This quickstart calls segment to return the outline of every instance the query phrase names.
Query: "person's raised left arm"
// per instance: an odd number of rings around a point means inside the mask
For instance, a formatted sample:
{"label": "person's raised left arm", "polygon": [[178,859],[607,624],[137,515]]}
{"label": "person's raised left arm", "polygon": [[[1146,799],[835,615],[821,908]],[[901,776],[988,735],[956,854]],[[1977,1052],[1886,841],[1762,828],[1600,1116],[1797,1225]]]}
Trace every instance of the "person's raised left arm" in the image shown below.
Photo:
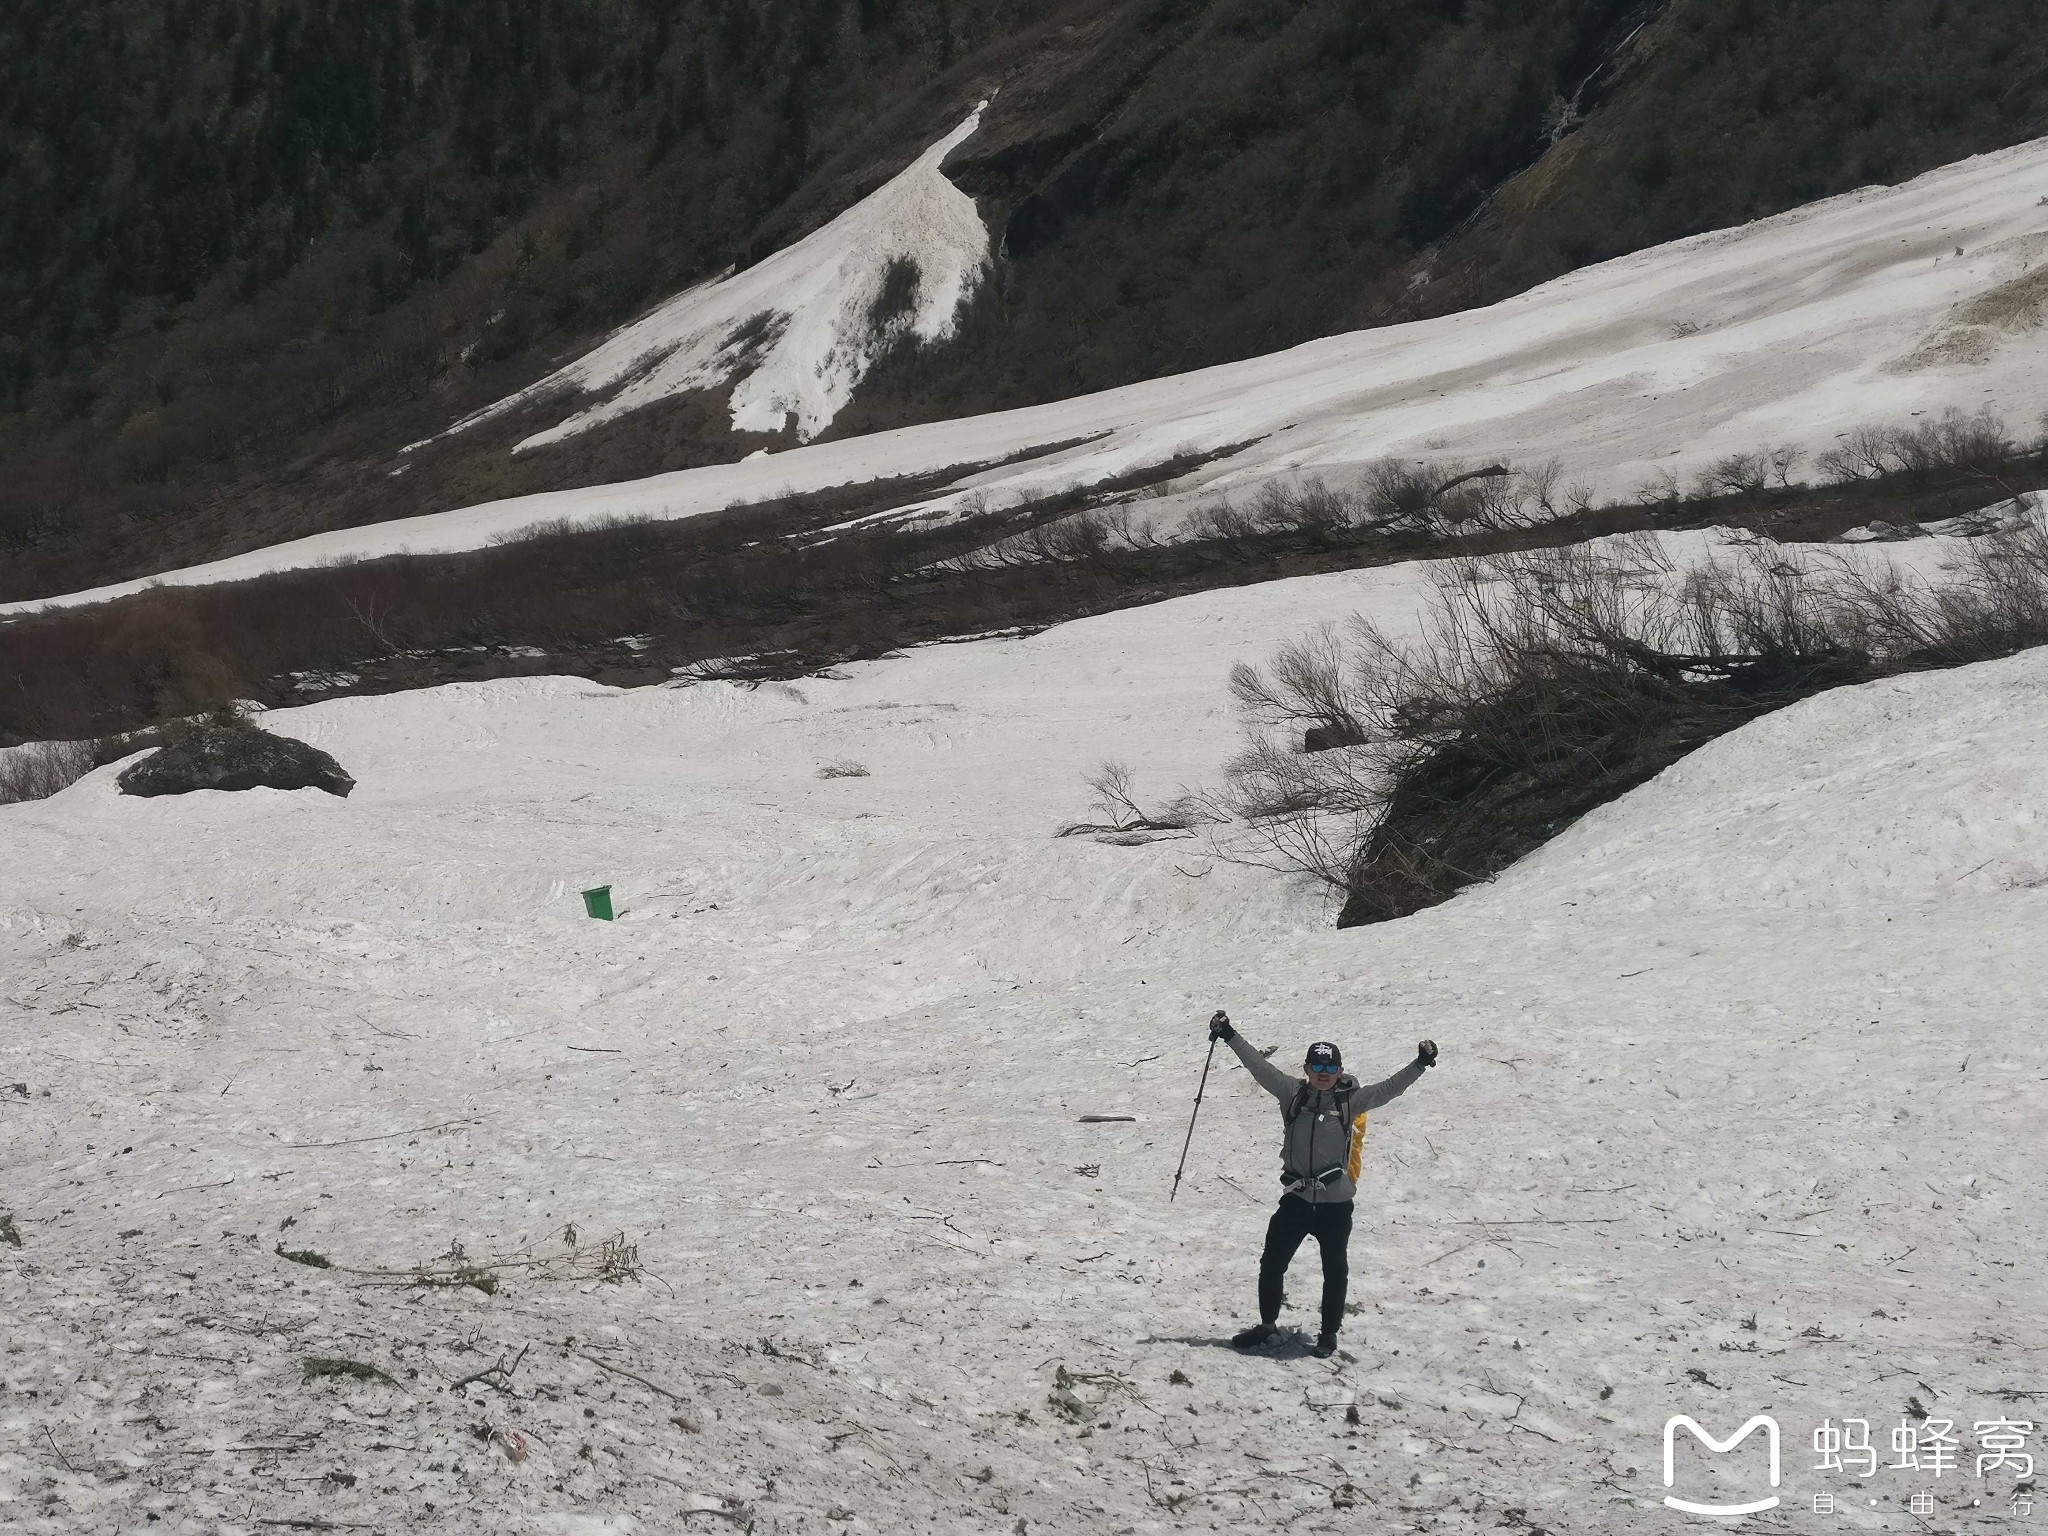
{"label": "person's raised left arm", "polygon": [[1434,1041],[1420,1041],[1415,1059],[1406,1066],[1382,1081],[1368,1085],[1362,1084],[1354,1093],[1351,1103],[1354,1113],[1376,1109],[1398,1097],[1417,1081],[1425,1070],[1435,1065],[1438,1052]]}

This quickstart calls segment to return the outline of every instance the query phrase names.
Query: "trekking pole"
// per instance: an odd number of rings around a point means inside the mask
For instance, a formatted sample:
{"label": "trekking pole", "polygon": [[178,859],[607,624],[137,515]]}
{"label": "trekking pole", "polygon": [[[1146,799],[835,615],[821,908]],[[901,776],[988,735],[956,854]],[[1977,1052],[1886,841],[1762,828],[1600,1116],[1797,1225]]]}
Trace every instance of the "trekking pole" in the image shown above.
{"label": "trekking pole", "polygon": [[1218,1037],[1212,1035],[1202,1074],[1191,1115],[1182,1155],[1169,1196],[1170,1204],[1177,1195],[1177,1190],[1182,1177],[1196,1119],[1205,1088]]}

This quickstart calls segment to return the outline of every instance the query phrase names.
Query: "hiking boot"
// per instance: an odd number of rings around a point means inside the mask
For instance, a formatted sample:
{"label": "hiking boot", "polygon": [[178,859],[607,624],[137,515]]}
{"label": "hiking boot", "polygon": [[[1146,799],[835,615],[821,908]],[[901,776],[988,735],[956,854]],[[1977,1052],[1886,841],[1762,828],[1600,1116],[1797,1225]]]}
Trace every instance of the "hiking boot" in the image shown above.
{"label": "hiking boot", "polygon": [[1233,1347],[1243,1350],[1258,1348],[1273,1340],[1277,1333],[1277,1326],[1272,1323],[1261,1322],[1234,1335],[1230,1341]]}
{"label": "hiking boot", "polygon": [[1318,1358],[1329,1358],[1337,1351],[1337,1333],[1333,1330],[1325,1330],[1319,1335],[1311,1353]]}

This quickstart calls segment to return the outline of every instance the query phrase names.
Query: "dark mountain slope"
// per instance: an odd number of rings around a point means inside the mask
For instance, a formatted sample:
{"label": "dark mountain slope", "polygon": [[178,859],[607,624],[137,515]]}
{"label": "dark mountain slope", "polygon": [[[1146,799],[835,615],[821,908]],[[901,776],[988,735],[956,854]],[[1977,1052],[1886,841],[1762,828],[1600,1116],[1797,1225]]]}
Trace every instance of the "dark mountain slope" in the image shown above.
{"label": "dark mountain slope", "polygon": [[1701,231],[1747,221],[1862,185],[1898,182],[1941,164],[2048,133],[2048,7],[2035,0],[1895,0],[1858,4],[1832,0],[1678,0],[1642,34],[1610,99],[1533,170],[1502,188],[1480,220],[1438,252],[1436,301],[1447,308],[1500,297],[1572,268]]}
{"label": "dark mountain slope", "polygon": [[979,42],[1023,28],[1050,0],[233,0],[24,0],[0,10],[0,592],[12,596],[466,498],[495,484],[456,472],[436,493],[388,482],[388,453],[539,372],[546,356],[619,322],[656,298],[746,256],[765,229],[831,213],[906,161],[958,104],[918,94]]}
{"label": "dark mountain slope", "polygon": [[1056,102],[1028,132],[1002,112],[956,162],[956,180],[989,196],[1005,223],[1007,260],[972,317],[967,342],[941,355],[905,355],[871,378],[840,427],[865,430],[945,400],[949,413],[1005,406],[1255,354],[1335,331],[1492,302],[1574,267],[1876,182],[1896,182],[1943,163],[2048,133],[2048,6],[1923,0],[1671,0],[1670,5],[1422,5],[1333,3],[1288,7],[1208,5],[1112,111],[1090,119],[1093,102]]}
{"label": "dark mountain slope", "polygon": [[1452,0],[182,0],[21,0],[0,26],[0,598],[63,589],[335,526],[744,454],[716,398],[677,401],[515,462],[504,451],[532,423],[511,418],[395,464],[394,449],[519,386],[682,284],[786,244],[894,173],[986,90],[1000,88],[981,130],[948,167],[1000,234],[1000,260],[949,346],[894,356],[869,378],[835,433],[1030,402],[1277,348],[1330,331],[1488,301],[1576,265],[2048,132],[2048,18],[2039,4],[1932,0],[1538,0],[1514,7]]}

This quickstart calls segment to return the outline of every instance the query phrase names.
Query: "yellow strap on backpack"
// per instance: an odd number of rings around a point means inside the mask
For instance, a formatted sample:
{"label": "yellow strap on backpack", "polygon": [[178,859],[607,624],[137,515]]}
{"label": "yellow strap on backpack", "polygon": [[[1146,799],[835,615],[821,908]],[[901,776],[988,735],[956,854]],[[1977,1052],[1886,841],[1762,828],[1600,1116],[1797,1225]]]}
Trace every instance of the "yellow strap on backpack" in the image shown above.
{"label": "yellow strap on backpack", "polygon": [[1348,1165],[1348,1176],[1354,1185],[1358,1180],[1361,1168],[1363,1142],[1367,1124],[1367,1113],[1361,1110],[1355,1117],[1353,1128]]}

